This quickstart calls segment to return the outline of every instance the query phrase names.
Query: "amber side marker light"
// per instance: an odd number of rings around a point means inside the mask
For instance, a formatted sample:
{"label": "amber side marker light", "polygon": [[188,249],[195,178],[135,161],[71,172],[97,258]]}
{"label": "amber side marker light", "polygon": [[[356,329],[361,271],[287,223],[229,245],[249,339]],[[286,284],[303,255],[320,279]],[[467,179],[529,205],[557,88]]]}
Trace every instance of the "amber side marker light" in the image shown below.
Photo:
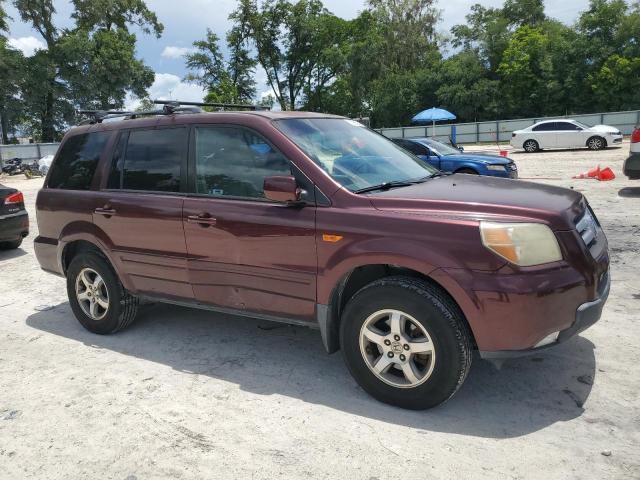
{"label": "amber side marker light", "polygon": [[328,234],[323,234],[322,236],[322,240],[326,242],[335,243],[339,241],[344,237],[340,235]]}

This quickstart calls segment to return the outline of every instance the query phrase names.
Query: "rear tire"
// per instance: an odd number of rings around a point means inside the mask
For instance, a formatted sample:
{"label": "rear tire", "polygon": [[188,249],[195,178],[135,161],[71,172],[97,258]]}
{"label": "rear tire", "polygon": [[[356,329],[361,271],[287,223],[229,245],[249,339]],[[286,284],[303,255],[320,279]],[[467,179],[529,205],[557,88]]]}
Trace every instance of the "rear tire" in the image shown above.
{"label": "rear tire", "polygon": [[9,250],[12,249],[16,249],[20,247],[22,243],[23,239],[22,238],[14,241],[2,242],[0,242],[0,249],[5,249]]}
{"label": "rear tire", "polygon": [[352,375],[361,387],[379,401],[404,408],[417,410],[431,408],[446,401],[456,392],[465,380],[471,365],[472,351],[470,336],[466,323],[457,305],[438,287],[412,277],[394,276],[380,279],[364,287],[349,300],[342,317],[340,336],[341,347],[346,364]]}
{"label": "rear tire", "polygon": [[132,323],[136,316],[139,302],[137,297],[132,295],[126,291],[108,262],[102,255],[92,252],[82,252],[73,258],[67,271],[67,289],[69,301],[73,312],[80,323],[89,331],[99,334],[107,334],[114,333],[125,328]]}
{"label": "rear tire", "polygon": [[603,138],[599,136],[593,136],[588,139],[586,145],[590,150],[600,150],[606,148],[606,140]]}
{"label": "rear tire", "polygon": [[523,149],[528,153],[533,153],[539,151],[540,149],[539,145],[537,141],[532,139],[528,139],[530,140],[526,140],[523,144]]}

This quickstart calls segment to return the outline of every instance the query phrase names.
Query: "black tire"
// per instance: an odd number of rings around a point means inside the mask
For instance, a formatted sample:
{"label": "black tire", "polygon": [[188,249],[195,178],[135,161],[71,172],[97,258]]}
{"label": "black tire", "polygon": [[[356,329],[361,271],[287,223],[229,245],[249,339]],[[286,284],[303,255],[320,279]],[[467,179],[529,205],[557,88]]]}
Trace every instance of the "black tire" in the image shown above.
{"label": "black tire", "polygon": [[591,136],[587,141],[586,146],[591,150],[601,150],[607,147],[606,142],[606,141],[603,137],[597,136]]}
{"label": "black tire", "polygon": [[[127,327],[133,322],[136,316],[139,302],[137,297],[126,291],[108,262],[102,255],[92,252],[81,252],[73,258],[67,270],[67,292],[72,311],[80,323],[89,331],[99,334],[107,334],[114,333]],[[84,312],[76,296],[76,281],[81,271],[86,268],[90,268],[102,277],[108,293],[109,304],[103,319],[95,320]]]}
{"label": "black tire", "polygon": [[536,152],[540,150],[539,143],[535,140],[531,139],[527,139],[523,144],[523,149],[528,153],[532,153]]}
{"label": "black tire", "polygon": [[0,249],[5,249],[9,250],[12,249],[16,249],[20,247],[22,243],[23,239],[21,238],[19,239],[14,241],[0,242]]}
{"label": "black tire", "polygon": [[469,174],[476,175],[480,174],[475,170],[470,168],[463,168],[458,170],[454,173]]}
{"label": "black tire", "polygon": [[[457,391],[464,381],[469,371],[472,359],[472,348],[470,334],[462,313],[457,305],[438,287],[411,277],[396,276],[382,278],[364,287],[349,300],[342,317],[340,336],[341,347],[346,364],[352,375],[361,387],[379,401],[404,408],[418,410],[430,408],[445,402]],[[410,315],[425,328],[432,340],[436,354],[433,370],[424,383],[408,388],[392,386],[378,378],[370,369],[360,349],[360,334],[363,324],[370,315],[384,309],[397,309]]]}

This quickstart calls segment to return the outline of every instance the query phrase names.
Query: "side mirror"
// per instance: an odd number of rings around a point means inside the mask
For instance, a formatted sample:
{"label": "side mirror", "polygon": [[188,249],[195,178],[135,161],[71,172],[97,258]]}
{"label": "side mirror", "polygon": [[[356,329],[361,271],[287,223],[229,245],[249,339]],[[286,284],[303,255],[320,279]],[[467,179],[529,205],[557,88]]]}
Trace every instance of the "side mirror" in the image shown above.
{"label": "side mirror", "polygon": [[291,203],[295,203],[300,202],[303,191],[297,186],[297,182],[293,176],[269,176],[264,179],[263,189],[266,198],[273,201]]}

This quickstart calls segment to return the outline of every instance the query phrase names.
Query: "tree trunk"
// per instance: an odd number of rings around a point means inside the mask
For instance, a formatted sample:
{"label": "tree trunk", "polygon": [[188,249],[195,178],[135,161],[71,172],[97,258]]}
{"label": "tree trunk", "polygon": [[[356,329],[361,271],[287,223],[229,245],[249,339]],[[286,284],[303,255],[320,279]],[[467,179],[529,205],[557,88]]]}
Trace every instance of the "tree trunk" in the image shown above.
{"label": "tree trunk", "polygon": [[6,115],[6,112],[4,107],[0,107],[0,129],[2,132],[2,137],[0,143],[5,145],[9,143],[8,136],[8,123]]}
{"label": "tree trunk", "polygon": [[54,101],[53,92],[49,91],[46,95],[45,109],[42,113],[41,118],[41,128],[42,136],[41,141],[45,143],[52,142],[55,140],[54,115]]}

